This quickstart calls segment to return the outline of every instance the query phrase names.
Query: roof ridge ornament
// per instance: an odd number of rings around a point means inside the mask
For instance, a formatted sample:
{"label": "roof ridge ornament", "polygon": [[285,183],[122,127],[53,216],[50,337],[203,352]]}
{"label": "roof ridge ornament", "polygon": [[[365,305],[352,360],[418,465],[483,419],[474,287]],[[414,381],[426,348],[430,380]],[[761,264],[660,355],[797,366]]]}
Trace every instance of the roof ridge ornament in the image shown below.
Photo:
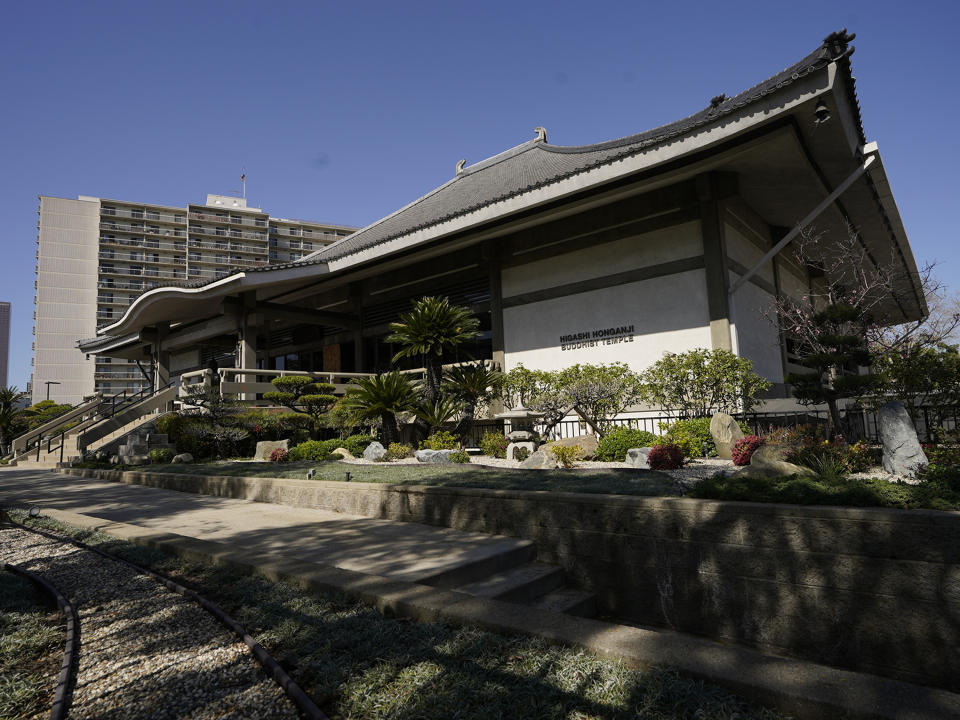
{"label": "roof ridge ornament", "polygon": [[456,175],[458,175],[462,173],[466,162],[466,159],[462,159],[457,162],[456,167]]}
{"label": "roof ridge ornament", "polygon": [[829,51],[832,58],[835,58],[846,53],[849,43],[855,39],[856,33],[848,33],[847,28],[843,28],[842,30],[834,32],[825,37],[823,41],[823,47]]}
{"label": "roof ridge ornament", "polygon": [[711,109],[716,109],[729,98],[723,93],[711,98],[710,105]]}
{"label": "roof ridge ornament", "polygon": [[537,134],[536,141],[541,141],[545,143],[547,142],[547,131],[543,126],[539,126],[534,129]]}

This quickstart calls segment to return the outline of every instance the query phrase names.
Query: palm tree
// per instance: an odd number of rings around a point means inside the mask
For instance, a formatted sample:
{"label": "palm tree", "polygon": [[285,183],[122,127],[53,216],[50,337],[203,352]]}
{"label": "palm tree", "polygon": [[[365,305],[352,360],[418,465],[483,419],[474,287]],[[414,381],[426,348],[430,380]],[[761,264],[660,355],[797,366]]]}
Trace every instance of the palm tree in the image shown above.
{"label": "palm tree", "polygon": [[442,359],[444,354],[464,343],[472,340],[479,335],[479,320],[466,308],[451,304],[447,297],[427,297],[416,301],[411,311],[400,316],[400,321],[390,324],[392,332],[384,341],[403,345],[402,349],[392,358],[395,363],[402,357],[422,357],[426,374],[425,399],[428,404],[434,402],[439,397],[442,372]]}
{"label": "palm tree", "polygon": [[8,442],[13,436],[16,423],[22,411],[13,406],[24,396],[15,386],[8,387],[0,387],[0,455],[6,454]]}
{"label": "palm tree", "polygon": [[418,402],[418,387],[405,375],[397,371],[391,371],[386,373],[354,380],[343,400],[344,406],[359,419],[379,418],[382,422],[381,433],[381,441],[386,445],[398,440],[399,430],[396,413],[413,410]]}
{"label": "palm tree", "polygon": [[456,430],[457,435],[464,439],[470,432],[474,422],[477,407],[488,402],[497,395],[503,383],[503,374],[482,360],[480,363],[459,366],[451,368],[445,374],[443,388],[448,395],[460,401],[463,412]]}

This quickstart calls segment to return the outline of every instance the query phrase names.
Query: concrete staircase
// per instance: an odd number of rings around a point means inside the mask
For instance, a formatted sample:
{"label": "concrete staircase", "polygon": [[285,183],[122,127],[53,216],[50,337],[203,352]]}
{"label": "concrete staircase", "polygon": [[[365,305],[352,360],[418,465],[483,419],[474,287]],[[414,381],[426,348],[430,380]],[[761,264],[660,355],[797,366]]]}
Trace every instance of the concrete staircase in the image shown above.
{"label": "concrete staircase", "polygon": [[564,570],[560,567],[535,561],[535,547],[530,543],[509,551],[485,558],[480,562],[464,564],[436,576],[420,580],[425,584],[449,589],[479,597],[500,600],[585,617],[592,617],[596,612],[596,603],[594,594],[567,586]]}
{"label": "concrete staircase", "polygon": [[88,452],[97,452],[103,450],[116,450],[116,454],[121,454],[118,449],[125,444],[131,444],[128,437],[140,436],[141,444],[149,445],[149,450],[158,447],[168,447],[175,449],[173,445],[169,445],[167,436],[155,432],[157,420],[169,413],[162,411],[153,411],[148,414],[129,421],[100,438],[91,442],[87,447]]}

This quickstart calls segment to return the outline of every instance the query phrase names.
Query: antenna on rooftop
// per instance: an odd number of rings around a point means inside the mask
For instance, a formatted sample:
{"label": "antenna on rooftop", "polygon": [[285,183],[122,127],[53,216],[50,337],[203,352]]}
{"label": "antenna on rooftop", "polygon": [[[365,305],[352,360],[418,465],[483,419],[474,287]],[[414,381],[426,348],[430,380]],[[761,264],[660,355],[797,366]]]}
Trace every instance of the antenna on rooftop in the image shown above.
{"label": "antenna on rooftop", "polygon": [[246,199],[245,184],[245,167],[243,167],[241,176],[242,196],[243,199]]}

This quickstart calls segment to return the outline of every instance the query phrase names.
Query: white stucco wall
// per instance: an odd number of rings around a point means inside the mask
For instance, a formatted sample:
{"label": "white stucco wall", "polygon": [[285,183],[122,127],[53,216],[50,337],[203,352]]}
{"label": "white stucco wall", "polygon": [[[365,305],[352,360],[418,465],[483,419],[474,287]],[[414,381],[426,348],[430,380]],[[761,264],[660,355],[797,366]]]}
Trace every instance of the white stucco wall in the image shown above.
{"label": "white stucco wall", "polygon": [[[505,370],[521,364],[530,369],[555,370],[578,363],[623,362],[640,371],[659,359],[665,351],[679,352],[711,345],[704,270],[700,269],[504,308]],[[503,269],[502,280],[504,300],[523,294],[673,261],[703,255],[699,222],[693,222],[560,255],[537,258],[526,264]],[[633,331],[617,333],[611,341],[591,338],[594,330],[632,327]],[[591,334],[590,341],[562,341],[563,335]]]}
{"label": "white stucco wall", "polygon": [[[732,332],[736,334],[738,354],[752,361],[756,372],[774,383],[783,382],[783,368],[779,334],[774,324],[764,317],[764,312],[768,311],[773,301],[773,295],[749,282],[739,288],[730,300],[732,325]],[[736,273],[730,272],[731,285],[740,277]]]}

